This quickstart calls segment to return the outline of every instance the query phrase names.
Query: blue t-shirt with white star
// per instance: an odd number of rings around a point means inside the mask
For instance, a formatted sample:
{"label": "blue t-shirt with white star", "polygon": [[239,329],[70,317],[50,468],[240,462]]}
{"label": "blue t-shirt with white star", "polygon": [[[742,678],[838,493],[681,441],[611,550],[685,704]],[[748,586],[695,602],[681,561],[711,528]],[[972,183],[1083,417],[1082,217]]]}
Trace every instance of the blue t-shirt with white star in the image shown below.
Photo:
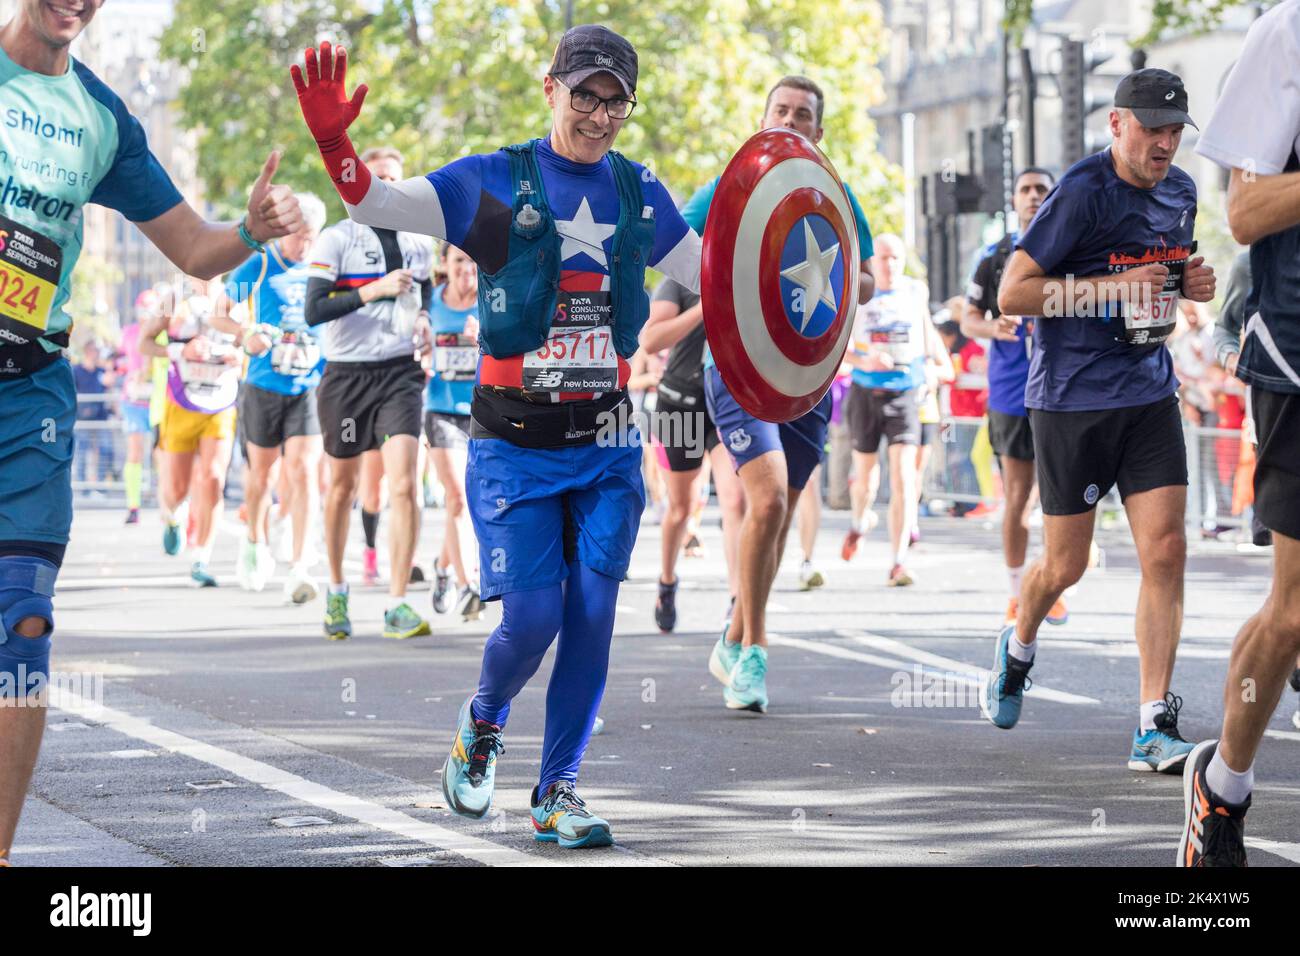
{"label": "blue t-shirt with white star", "polygon": [[[595,164],[578,163],[555,153],[548,138],[537,141],[535,155],[547,200],[561,238],[561,276],[556,314],[552,321],[553,334],[558,327],[588,330],[613,323],[608,264],[621,205],[608,157]],[[504,150],[461,158],[426,176],[436,193],[440,223],[431,230],[473,257],[481,271],[496,273],[505,263],[512,217],[513,185],[508,154]],[[646,167],[632,163],[641,178],[644,203],[653,208],[656,228],[654,246],[648,264],[693,288],[698,286],[699,241],[686,225],[666,189]],[[478,384],[544,388],[521,356],[494,358],[484,354],[479,363]],[[566,345],[567,337],[554,340],[580,351],[590,360],[593,347],[600,360],[609,361],[616,356],[600,342],[581,335]],[[617,356],[618,386],[625,387],[629,372],[628,363]]]}

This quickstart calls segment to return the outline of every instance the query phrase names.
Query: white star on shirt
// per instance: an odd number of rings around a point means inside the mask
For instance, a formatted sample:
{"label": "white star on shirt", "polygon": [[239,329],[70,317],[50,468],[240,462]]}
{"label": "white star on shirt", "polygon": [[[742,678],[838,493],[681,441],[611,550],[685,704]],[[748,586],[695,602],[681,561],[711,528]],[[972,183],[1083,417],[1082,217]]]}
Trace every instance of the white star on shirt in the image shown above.
{"label": "white star on shirt", "polygon": [[840,249],[839,242],[835,243],[827,250],[821,250],[808,220],[804,218],[805,260],[782,271],[780,275],[803,287],[805,293],[803,318],[799,331],[803,331],[816,309],[818,301],[826,303],[833,311],[837,306],[830,282],[830,274]]}
{"label": "white star on shirt", "polygon": [[587,198],[584,196],[572,220],[556,220],[557,230],[562,237],[561,260],[563,262],[580,253],[585,254],[604,267],[608,269],[608,262],[602,243],[615,232],[615,226],[596,222],[593,218]]}

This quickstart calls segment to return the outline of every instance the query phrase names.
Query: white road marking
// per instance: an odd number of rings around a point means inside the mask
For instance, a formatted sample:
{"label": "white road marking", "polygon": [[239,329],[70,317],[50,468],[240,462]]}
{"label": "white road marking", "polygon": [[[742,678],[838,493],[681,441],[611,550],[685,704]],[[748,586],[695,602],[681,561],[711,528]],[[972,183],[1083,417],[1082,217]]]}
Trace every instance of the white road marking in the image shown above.
{"label": "white road marking", "polygon": [[[475,861],[491,865],[542,866],[558,865],[551,860],[525,853],[414,818],[387,807],[313,782],[302,777],[220,747],[198,741],[113,708],[97,707],[98,719],[112,730],[164,749],[214,766],[248,781],[372,827],[431,846],[452,851]],[[53,706],[76,713],[85,713],[96,704],[82,696],[56,686],[51,688],[51,702]]]}
{"label": "white road marking", "polygon": [[[1048,647],[1082,651],[1105,657],[1114,657],[1135,658],[1139,657],[1139,650],[1135,641],[1094,641],[1072,638],[1057,638],[1044,629],[1038,632],[1044,646]],[[1191,658],[1225,660],[1230,657],[1230,647],[1216,648],[1198,646],[1180,643],[1177,652],[1178,658]]]}
{"label": "white road marking", "polygon": [[1300,742],[1300,732],[1290,731],[1286,731],[1271,729],[1265,729],[1265,736],[1280,739]]}
{"label": "white road marking", "polygon": [[[908,670],[911,665],[905,660],[861,652],[834,644],[798,638],[792,638],[769,634],[769,642],[775,645],[790,646],[847,660],[851,660],[896,670]],[[981,686],[989,672],[983,668],[931,654],[885,638],[879,638],[885,649],[941,669],[958,681],[974,686]],[[1099,704],[1097,699],[1055,690],[1035,684],[1025,695],[1056,702],[1076,705]],[[857,640],[864,637],[876,637],[851,631],[836,632]],[[860,642],[871,645],[866,639]]]}
{"label": "white road marking", "polygon": [[1300,844],[1272,841],[1251,837],[1246,837],[1245,842],[1248,847],[1276,855],[1295,863],[1300,863]]}

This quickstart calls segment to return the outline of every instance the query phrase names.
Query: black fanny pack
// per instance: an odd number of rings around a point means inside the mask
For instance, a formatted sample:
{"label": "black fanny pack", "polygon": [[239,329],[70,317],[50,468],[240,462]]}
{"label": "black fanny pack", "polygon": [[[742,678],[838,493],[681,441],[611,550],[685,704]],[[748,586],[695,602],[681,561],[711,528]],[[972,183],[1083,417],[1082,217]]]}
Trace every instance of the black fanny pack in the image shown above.
{"label": "black fanny pack", "polygon": [[[475,386],[471,408],[471,438],[497,437],[524,448],[554,448],[595,444],[603,428],[608,432],[619,424],[632,421],[633,412],[625,391],[612,392],[592,401],[540,404],[491,388]],[[627,406],[620,415],[619,405]]]}
{"label": "black fanny pack", "polygon": [[63,358],[63,349],[68,347],[69,339],[67,331],[44,336],[46,341],[59,346],[59,350],[51,352],[42,346],[39,339],[21,343],[5,342],[0,348],[0,381],[8,381],[28,376],[49,366]]}

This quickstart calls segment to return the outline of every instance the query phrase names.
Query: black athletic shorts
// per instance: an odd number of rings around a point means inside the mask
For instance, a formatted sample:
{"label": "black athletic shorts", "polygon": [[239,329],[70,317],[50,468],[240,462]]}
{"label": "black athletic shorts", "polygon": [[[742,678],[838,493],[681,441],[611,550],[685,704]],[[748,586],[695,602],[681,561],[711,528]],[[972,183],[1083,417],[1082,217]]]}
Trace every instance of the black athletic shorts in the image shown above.
{"label": "black athletic shorts", "polygon": [[933,445],[939,441],[941,434],[941,423],[935,423],[921,422],[921,438],[920,445],[924,447]]}
{"label": "black athletic shorts", "polygon": [[1053,412],[1030,409],[1038,484],[1043,512],[1052,515],[1073,515],[1090,511],[1117,484],[1122,500],[1135,493],[1188,483],[1186,451],[1178,398],[1172,396],[1150,404],[1127,408],[1079,412]]}
{"label": "black athletic shorts", "polygon": [[916,390],[899,391],[867,388],[855,382],[851,386],[845,408],[845,420],[850,432],[853,451],[872,454],[878,451],[882,436],[887,439],[889,445],[902,444],[921,445],[921,427]]}
{"label": "black athletic shorts", "polygon": [[1035,457],[1032,426],[1028,417],[1002,413],[989,408],[988,413],[988,432],[990,443],[995,454],[1000,457],[1007,457],[1024,461],[1033,461]]}
{"label": "black athletic shorts", "polygon": [[430,447],[436,449],[467,449],[471,416],[431,411],[424,411],[424,434]]}
{"label": "black athletic shorts", "polygon": [[677,473],[694,471],[702,467],[705,456],[720,443],[715,424],[707,408],[702,391],[694,404],[673,401],[660,392],[651,420],[655,438],[663,445],[671,472]]}
{"label": "black athletic shorts", "polygon": [[238,422],[243,438],[247,443],[266,449],[279,448],[290,437],[321,435],[314,389],[292,396],[260,388],[246,382],[241,385],[238,402]]}
{"label": "black athletic shorts", "polygon": [[1257,452],[1254,479],[1254,507],[1256,516],[1265,527],[1291,538],[1300,539],[1300,395],[1265,390],[1252,385],[1249,394],[1257,441]]}
{"label": "black athletic shorts", "polygon": [[328,362],[316,392],[319,417],[325,452],[333,458],[348,459],[380,447],[386,439],[395,435],[410,435],[418,440],[421,433],[423,401],[426,378],[420,365],[412,358],[404,356],[391,360],[375,362]]}

